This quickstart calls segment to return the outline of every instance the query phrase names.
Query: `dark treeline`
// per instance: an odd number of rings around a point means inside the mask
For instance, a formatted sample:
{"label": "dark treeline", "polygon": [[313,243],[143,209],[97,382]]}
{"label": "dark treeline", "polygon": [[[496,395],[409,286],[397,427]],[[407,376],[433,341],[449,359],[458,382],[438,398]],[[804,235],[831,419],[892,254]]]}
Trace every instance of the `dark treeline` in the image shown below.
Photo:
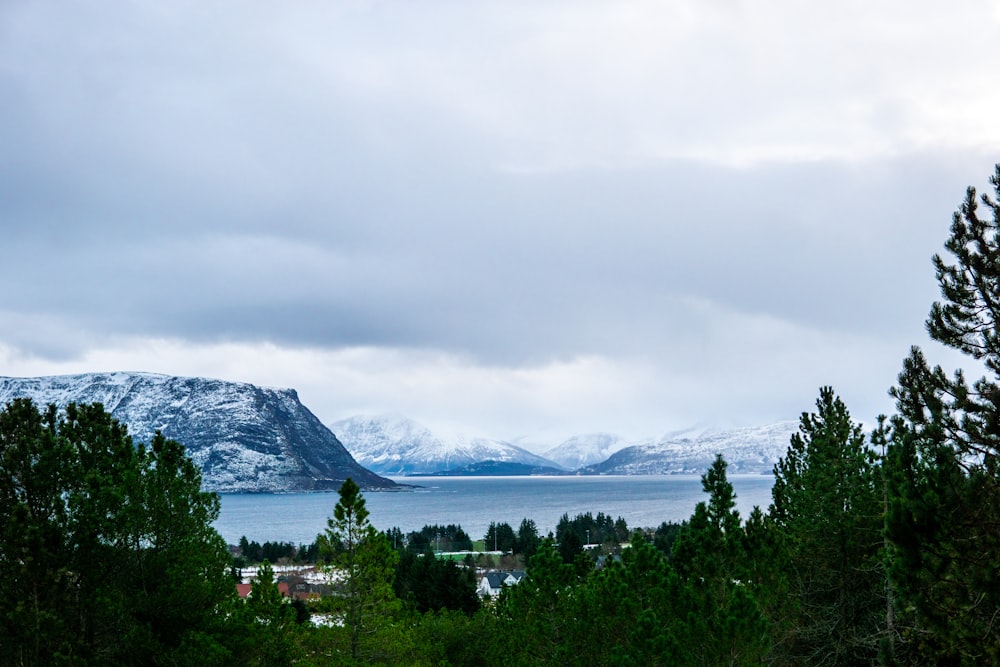
{"label": "dark treeline", "polygon": [[483,537],[483,541],[485,549],[494,551],[507,552],[518,555],[525,559],[530,558],[536,551],[540,541],[536,523],[532,519],[523,518],[516,533],[511,525],[505,522],[492,522]]}
{"label": "dark treeline", "polygon": [[[931,307],[926,329],[934,340],[968,356],[984,375],[975,381],[929,364],[920,348],[913,347],[891,392],[897,409],[866,433],[831,387],[823,387],[777,465],[770,506],[740,516],[721,455],[701,477],[705,496],[686,521],[628,534],[628,547],[620,543],[627,526],[602,514],[565,517],[555,535],[541,538],[526,519],[521,530],[495,523],[485,537],[500,550],[528,553],[527,576],[494,599],[475,600],[473,569],[439,559],[433,553],[469,539],[458,526],[431,526],[410,536],[373,529],[359,487],[347,479],[316,548],[319,559],[327,563],[332,594],[309,602],[314,625],[279,593],[267,563],[247,600],[238,600],[230,574],[233,560],[211,524],[218,514],[218,496],[200,491],[200,475],[179,444],[160,436],[138,447],[100,405],[39,408],[20,398],[0,410],[0,649],[2,665],[612,665],[980,665],[1000,662],[1000,213],[1000,204],[970,188],[953,221],[944,257],[933,260],[943,300]],[[1000,164],[991,180],[1000,197]]]}
{"label": "dark treeline", "polygon": [[253,564],[257,564],[266,561],[273,564],[284,563],[306,564],[319,562],[319,551],[317,541],[306,545],[295,545],[290,542],[273,541],[265,541],[262,545],[256,541],[248,541],[247,536],[242,536],[239,542],[235,559],[235,563],[237,567]]}
{"label": "dark treeline", "polygon": [[407,549],[420,553],[428,549],[436,551],[471,551],[473,546],[470,536],[458,525],[450,524],[446,526],[438,525],[425,525],[421,530],[408,533],[406,540]]}
{"label": "dark treeline", "polygon": [[[328,545],[329,553],[321,554],[318,540],[307,545],[301,544],[297,545],[286,541],[266,541],[262,544],[243,535],[235,549],[234,561],[237,567],[259,564],[266,561],[272,564],[314,564],[328,561],[331,553],[342,551],[345,547],[338,542]],[[473,547],[471,539],[461,526],[452,524],[446,525],[425,525],[420,531],[413,531],[404,535],[399,528],[393,528],[386,532],[386,536],[395,548],[403,548],[414,553],[422,553],[429,549],[433,551],[471,551]]]}
{"label": "dark treeline", "polygon": [[458,564],[453,560],[435,558],[430,548],[419,554],[408,548],[399,550],[399,558],[393,581],[394,592],[401,601],[420,613],[447,610],[459,611],[471,616],[479,609],[480,601],[476,593],[477,580],[475,570]]}

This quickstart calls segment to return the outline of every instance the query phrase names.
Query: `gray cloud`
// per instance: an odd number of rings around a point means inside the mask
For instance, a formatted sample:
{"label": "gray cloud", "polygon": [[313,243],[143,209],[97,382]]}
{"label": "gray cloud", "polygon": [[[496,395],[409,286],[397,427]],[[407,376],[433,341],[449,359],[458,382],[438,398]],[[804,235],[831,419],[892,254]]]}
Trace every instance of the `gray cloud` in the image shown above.
{"label": "gray cloud", "polygon": [[[689,402],[710,402],[728,368],[762,419],[783,412],[832,374],[858,389],[866,405],[880,401],[907,344],[922,340],[922,319],[936,293],[928,257],[939,249],[966,184],[983,182],[1000,146],[995,92],[964,84],[986,72],[998,46],[972,38],[961,55],[941,47],[971,15],[996,23],[998,13],[986,3],[945,15],[933,3],[903,12],[856,7],[831,13],[780,2],[768,17],[741,3],[692,3],[666,7],[642,2],[625,5],[476,5],[377,3],[232,8],[225,3],[107,8],[13,3],[0,9],[0,272],[0,346],[45,368],[134,340],[167,339],[193,346],[241,343],[330,352],[357,347],[442,353],[475,376],[488,367],[501,374],[594,357],[661,375],[665,385],[705,378]],[[847,349],[858,359],[855,378],[821,358],[841,358]],[[786,366],[760,391],[769,364]],[[678,401],[686,390],[663,389],[663,402]]]}
{"label": "gray cloud", "polygon": [[[929,256],[939,245],[949,212],[937,203],[958,198],[963,186],[929,159],[927,165],[880,165],[882,171],[900,174],[891,182],[833,166],[811,165],[755,172],[681,164],[669,168],[583,172],[543,176],[501,175],[468,188],[441,186],[439,172],[398,189],[389,181],[383,199],[360,194],[333,207],[358,210],[324,223],[311,211],[291,207],[283,213],[295,221],[287,228],[277,219],[266,232],[251,224],[241,232],[237,219],[200,214],[182,203],[144,219],[142,205],[117,209],[136,221],[122,230],[116,221],[65,219],[66,228],[21,231],[6,269],[24,280],[23,287],[6,295],[5,306],[73,312],[99,330],[336,346],[363,342],[455,348],[485,358],[543,357],[609,351],[638,339],[645,347],[670,343],[669,330],[694,325],[684,313],[670,314],[685,297],[731,309],[844,332],[903,333],[906,315],[928,304]],[[911,181],[934,184],[943,191],[907,190]],[[53,289],[59,276],[73,277],[66,289]],[[185,221],[176,227],[166,219],[174,216]]]}

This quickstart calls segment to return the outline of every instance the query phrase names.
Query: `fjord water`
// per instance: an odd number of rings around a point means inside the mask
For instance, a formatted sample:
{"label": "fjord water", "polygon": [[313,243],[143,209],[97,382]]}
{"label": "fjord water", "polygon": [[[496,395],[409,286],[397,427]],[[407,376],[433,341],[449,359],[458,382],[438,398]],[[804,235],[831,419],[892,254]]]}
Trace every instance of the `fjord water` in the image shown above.
{"label": "fjord water", "polygon": [[[643,476],[418,477],[392,478],[399,483],[417,486],[412,491],[364,492],[371,523],[382,531],[396,526],[406,533],[433,524],[459,524],[474,539],[481,539],[491,522],[506,522],[516,530],[524,517],[532,519],[543,536],[554,530],[561,516],[603,512],[615,519],[622,516],[631,528],[655,527],[664,521],[678,522],[689,519],[698,501],[707,500],[698,475]],[[252,494],[221,494],[221,514],[214,526],[228,543],[235,545],[244,534],[249,540],[291,542],[295,544],[310,544],[325,527],[339,497],[337,493]],[[744,520],[755,505],[767,510],[774,479],[772,475],[730,475],[737,497],[737,506]]]}

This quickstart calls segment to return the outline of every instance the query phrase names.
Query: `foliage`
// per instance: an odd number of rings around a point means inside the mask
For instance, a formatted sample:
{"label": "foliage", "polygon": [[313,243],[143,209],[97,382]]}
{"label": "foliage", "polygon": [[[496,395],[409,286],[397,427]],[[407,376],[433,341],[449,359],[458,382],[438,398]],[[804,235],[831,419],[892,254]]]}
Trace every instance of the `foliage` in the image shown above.
{"label": "foliage", "polygon": [[271,563],[316,563],[318,556],[318,546],[315,541],[308,545],[301,545],[296,546],[290,542],[274,541],[267,541],[261,544],[256,541],[248,541],[247,536],[242,536],[238,544],[239,553],[237,565],[241,567],[250,564],[255,564],[267,561]]}
{"label": "foliage", "polygon": [[521,554],[528,560],[536,553],[541,541],[535,521],[528,518],[523,518],[518,529],[514,546],[514,553]]}
{"label": "foliage", "polygon": [[571,628],[574,586],[577,582],[577,576],[572,565],[564,563],[553,542],[547,539],[542,541],[536,554],[530,561],[527,575],[518,585],[504,588],[492,611],[497,617],[498,631],[492,657],[499,665],[501,655],[507,665],[562,665],[571,663],[577,648],[569,640],[567,630]]}
{"label": "foliage", "polygon": [[801,415],[799,432],[792,435],[789,450],[776,466],[770,517],[787,552],[781,566],[786,570],[794,608],[789,608],[788,635],[780,638],[779,656],[790,664],[868,665],[875,661],[886,618],[886,591],[882,549],[882,484],[874,453],[868,446],[862,426],[853,422],[846,407],[829,386],[821,388],[816,412]]}
{"label": "foliage", "polygon": [[727,464],[722,456],[718,454],[712,466],[702,477],[703,491],[709,495],[709,500],[698,503],[691,519],[684,526],[675,542],[671,560],[682,576],[705,578],[708,574],[721,580],[735,576],[737,562],[740,558],[741,521],[735,502],[735,492],[726,475]]}
{"label": "foliage", "polygon": [[242,642],[240,654],[242,664],[266,666],[291,664],[294,654],[292,641],[299,629],[299,620],[296,608],[279,591],[270,562],[264,561],[258,570],[249,595],[244,603],[237,607],[235,619],[243,624],[237,635]]}
{"label": "foliage", "polygon": [[460,611],[471,616],[479,607],[479,600],[476,594],[476,582],[474,570],[459,566],[452,560],[437,558],[429,548],[422,554],[415,554],[408,549],[400,550],[393,586],[396,595],[400,600],[410,603],[417,612],[449,610]]}
{"label": "foliage", "polygon": [[499,523],[491,522],[483,538],[485,548],[489,550],[505,552],[513,552],[517,542],[517,537],[512,527],[508,523],[504,522]]}
{"label": "foliage", "polygon": [[576,607],[572,612],[579,621],[573,629],[573,643],[579,647],[576,665],[684,664],[682,644],[678,636],[684,624],[684,610],[677,605],[682,584],[662,553],[638,534],[631,541],[632,547],[623,551],[619,559],[612,559],[586,579],[574,597]]}
{"label": "foliage", "polygon": [[17,399],[0,410],[0,571],[0,644],[8,661],[18,664],[52,664],[185,663],[196,646],[202,664],[224,659],[229,650],[223,645],[221,614],[236,592],[227,573],[230,561],[226,546],[211,525],[219,512],[218,496],[200,491],[200,473],[179,444],[157,433],[148,445],[134,445],[124,426],[113,420],[100,404],[67,406],[61,414],[53,404],[40,412],[30,400]]}
{"label": "foliage", "polygon": [[533,556],[537,550],[541,540],[539,536],[536,523],[528,518],[523,518],[516,532],[507,522],[491,522],[483,538],[485,549],[521,555],[526,560]]}
{"label": "foliage", "polygon": [[321,550],[330,552],[336,544],[342,545],[342,550],[334,554],[332,575],[342,577],[342,594],[332,598],[334,610],[342,620],[349,636],[348,649],[350,657],[355,660],[365,655],[374,657],[378,652],[377,638],[387,621],[391,620],[398,607],[392,585],[398,556],[384,534],[378,532],[368,521],[369,514],[359,487],[349,478],[341,485],[339,498],[325,533],[318,538]]}
{"label": "foliage", "polygon": [[[893,419],[886,469],[890,500],[886,526],[890,549],[890,573],[898,599],[907,647],[932,663],[979,664],[1000,662],[1000,571],[996,568],[1000,546],[1000,471],[996,460],[1000,449],[1000,211],[1000,203],[986,194],[979,199],[971,186],[953,221],[945,247],[954,264],[935,254],[933,261],[943,300],[932,305],[926,328],[933,339],[968,356],[985,374],[970,385],[961,369],[950,376],[939,366],[931,368],[921,350],[914,346],[892,391],[899,412]],[[1000,198],[1000,168],[998,164],[990,182]],[[979,216],[980,203],[990,211],[990,217]]]}
{"label": "foliage", "polygon": [[624,518],[620,517],[616,520],[600,511],[596,517],[590,512],[577,514],[572,520],[567,513],[562,515],[557,525],[556,532],[556,541],[560,543],[573,538],[580,544],[605,544],[616,545],[628,540],[629,530]]}
{"label": "foliage", "polygon": [[[721,454],[717,456],[711,467],[702,477],[703,490],[709,495],[709,499],[698,503],[690,520],[686,523],[675,541],[671,561],[682,583],[678,596],[686,608],[679,636],[687,640],[683,650],[691,664],[706,665],[759,664],[768,646],[767,622],[754,595],[753,587],[745,582],[747,556],[744,550],[747,542],[735,502],[736,494],[726,475],[727,465]],[[692,637],[699,638],[694,644],[690,643]]]}
{"label": "foliage", "polygon": [[434,525],[426,525],[419,531],[410,532],[407,536],[407,545],[410,550],[420,554],[428,548],[432,548],[435,551],[472,551],[472,541],[468,534],[458,524]]}
{"label": "foliage", "polygon": [[683,525],[678,523],[664,521],[655,529],[653,537],[653,544],[663,555],[668,557],[672,551],[674,542],[683,529]]}

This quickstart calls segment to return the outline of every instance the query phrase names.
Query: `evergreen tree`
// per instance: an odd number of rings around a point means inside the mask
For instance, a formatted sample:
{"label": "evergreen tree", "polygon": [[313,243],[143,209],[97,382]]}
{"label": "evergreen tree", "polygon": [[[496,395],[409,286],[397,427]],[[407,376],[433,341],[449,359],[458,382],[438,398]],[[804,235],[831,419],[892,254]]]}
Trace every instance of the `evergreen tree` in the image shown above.
{"label": "evergreen tree", "polygon": [[573,564],[577,562],[578,558],[584,555],[583,544],[575,531],[567,531],[563,533],[558,546],[559,553],[565,563],[569,564]]}
{"label": "evergreen tree", "polygon": [[690,665],[728,665],[759,664],[768,646],[767,623],[754,597],[752,588],[742,580],[745,569],[745,538],[736,504],[736,495],[726,473],[728,465],[720,453],[702,479],[703,490],[709,494],[709,500],[698,503],[691,518],[684,526],[674,543],[671,562],[680,578],[676,597],[684,610],[677,636],[686,640],[683,650]]}
{"label": "evergreen tree", "polygon": [[406,538],[399,527],[394,527],[384,533],[388,542],[390,542],[395,550],[400,551],[405,550],[407,543]]}
{"label": "evergreen tree", "polygon": [[524,517],[518,529],[514,549],[515,553],[523,554],[525,559],[529,559],[536,553],[541,540],[538,531],[536,523],[532,520]]}
{"label": "evergreen tree", "polygon": [[416,553],[421,553],[429,547],[436,551],[472,551],[472,540],[461,526],[453,524],[443,525],[426,525],[419,531],[409,533],[407,537],[407,548]]}
{"label": "evergreen tree", "polygon": [[400,550],[394,582],[394,590],[397,597],[413,607],[419,614],[430,611],[451,610],[462,611],[469,615],[473,614],[479,607],[479,600],[476,594],[476,581],[473,569],[458,566],[453,560],[438,558],[429,548],[422,554],[416,554],[407,549]]}
{"label": "evergreen tree", "polygon": [[628,539],[628,525],[621,516],[616,520],[600,511],[596,517],[590,512],[577,514],[572,520],[567,513],[562,515],[556,529],[556,539],[560,544],[570,540],[582,544],[604,544],[617,545],[622,541]]}
{"label": "evergreen tree", "polygon": [[357,660],[364,654],[369,657],[378,651],[374,643],[365,642],[378,631],[380,622],[389,618],[397,611],[398,603],[393,590],[393,582],[398,555],[384,535],[376,530],[368,520],[369,513],[359,487],[349,477],[340,488],[340,497],[324,534],[319,537],[321,548],[329,552],[338,542],[343,550],[333,555],[333,567],[336,574],[343,578],[343,595],[334,597],[349,635],[349,651],[352,659]]}
{"label": "evergreen tree", "polygon": [[777,526],[769,513],[765,513],[758,507],[754,507],[744,524],[743,555],[739,568],[740,578],[750,587],[762,615],[767,621],[770,644],[766,663],[774,665],[794,664],[791,649],[798,609],[798,599],[791,593],[791,580],[795,574],[783,532]]}
{"label": "evergreen tree", "polygon": [[270,563],[266,560],[259,567],[249,595],[243,605],[239,615],[244,619],[245,624],[241,631],[242,649],[239,654],[241,664],[266,666],[292,664],[293,648],[292,636],[297,626],[297,611],[280,592]]}
{"label": "evergreen tree", "polygon": [[[979,199],[971,186],[954,218],[945,246],[953,264],[938,255],[932,258],[943,301],[933,303],[926,327],[932,339],[967,355],[986,373],[970,385],[960,369],[950,376],[939,366],[931,368],[920,349],[914,346],[892,391],[899,413],[893,420],[888,460],[889,506],[887,529],[890,545],[890,572],[908,630],[909,645],[930,661],[960,664],[980,664],[1000,662],[1000,576],[1000,472],[997,460],[1000,444],[1000,205],[986,193]],[[1000,168],[998,164],[990,181],[1000,198]],[[980,203],[990,212],[988,217],[979,216]]]}
{"label": "evergreen tree", "polygon": [[573,663],[577,665],[690,665],[693,659],[686,651],[688,641],[678,635],[687,632],[686,611],[680,604],[683,593],[681,583],[661,552],[638,533],[631,540],[631,548],[624,550],[619,559],[608,559],[604,566],[582,582],[574,597],[575,607],[572,612],[576,620],[572,628],[571,644],[579,648]]}
{"label": "evergreen tree", "polygon": [[739,558],[742,538],[741,521],[735,502],[735,492],[726,475],[727,464],[720,453],[708,471],[702,477],[702,486],[705,493],[709,494],[709,500],[697,504],[693,515],[676,540],[671,560],[683,576],[704,578],[709,575],[722,581],[733,578]]}
{"label": "evergreen tree", "polygon": [[201,475],[180,444],[156,434],[149,445],[134,445],[126,430],[99,405],[69,405],[61,412],[51,405],[41,414],[29,400],[16,400],[0,410],[0,572],[0,653],[13,664],[139,664],[158,663],[189,664],[196,654],[199,665],[226,661],[224,609],[236,594],[229,572],[231,560],[224,542],[211,526],[219,511],[218,496],[200,491]]}
{"label": "evergreen tree", "polygon": [[493,609],[498,621],[497,645],[491,658],[495,664],[521,665],[571,665],[580,649],[570,641],[575,622],[573,595],[578,580],[573,565],[564,563],[553,542],[547,539],[542,541],[536,554],[530,561],[526,576],[517,586],[504,587]]}
{"label": "evergreen tree", "polygon": [[683,524],[664,521],[655,529],[653,537],[653,544],[663,555],[668,557],[672,551],[673,545],[677,537],[683,529]]}
{"label": "evergreen tree", "polygon": [[60,494],[72,481],[73,453],[69,443],[57,436],[57,415],[55,406],[49,406],[43,415],[28,400],[16,400],[0,410],[0,573],[0,648],[6,653],[5,664],[43,665],[72,663],[79,652],[71,616],[63,612],[73,608],[72,579],[65,536],[69,533],[71,515]]}
{"label": "evergreen tree", "polygon": [[508,523],[504,522],[499,523],[491,522],[483,538],[485,548],[489,550],[506,552],[510,552],[514,550],[516,543],[516,536],[513,529]]}
{"label": "evergreen tree", "polygon": [[877,657],[880,634],[885,626],[885,577],[882,565],[882,497],[880,477],[873,452],[868,448],[862,426],[853,422],[846,407],[829,386],[821,388],[816,413],[801,415],[799,432],[792,435],[789,450],[776,466],[770,515],[781,534],[788,556],[792,613],[790,636],[781,638],[780,651],[789,664],[868,665]]}

